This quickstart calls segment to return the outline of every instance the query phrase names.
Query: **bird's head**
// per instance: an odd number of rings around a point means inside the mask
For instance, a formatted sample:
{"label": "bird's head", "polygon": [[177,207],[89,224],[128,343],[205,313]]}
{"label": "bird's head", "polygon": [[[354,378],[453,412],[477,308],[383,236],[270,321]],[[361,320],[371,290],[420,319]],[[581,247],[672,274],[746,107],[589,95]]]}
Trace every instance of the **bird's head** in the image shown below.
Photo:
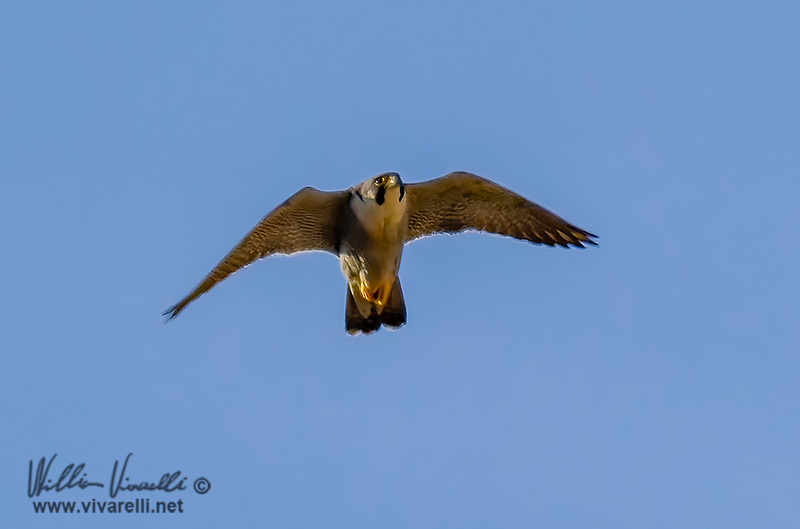
{"label": "bird's head", "polygon": [[389,172],[370,178],[355,187],[355,194],[363,201],[373,201],[379,206],[390,200],[401,202],[405,194],[405,189],[398,173],[393,172]]}

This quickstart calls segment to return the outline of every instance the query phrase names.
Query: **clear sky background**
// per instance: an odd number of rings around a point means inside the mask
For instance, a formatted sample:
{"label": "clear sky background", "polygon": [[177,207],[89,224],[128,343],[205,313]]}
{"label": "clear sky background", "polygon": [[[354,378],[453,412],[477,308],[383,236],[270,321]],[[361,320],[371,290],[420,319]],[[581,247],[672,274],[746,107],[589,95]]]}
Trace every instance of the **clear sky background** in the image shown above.
{"label": "clear sky background", "polygon": [[[0,524],[4,527],[380,527],[548,527],[555,528],[796,527],[800,516],[800,103],[800,9],[798,2],[143,2],[7,2],[0,4],[0,393]],[[262,216],[302,186],[341,190],[382,171],[399,171],[406,182],[425,180],[462,169],[493,179],[600,237],[598,249],[552,249],[483,234],[432,237],[407,246],[400,274],[409,312],[406,327],[356,339],[344,334],[345,283],[334,256],[318,253],[266,259],[217,286],[166,326],[160,313],[187,294]],[[106,500],[111,466],[132,451],[128,474],[137,483],[179,470],[190,480],[186,492],[119,493],[123,499],[183,500],[185,514],[35,514],[26,492],[28,461],[58,453],[51,474],[83,461],[89,477],[107,488],[42,493],[38,500]],[[208,495],[193,493],[190,483],[201,475],[212,483]]]}

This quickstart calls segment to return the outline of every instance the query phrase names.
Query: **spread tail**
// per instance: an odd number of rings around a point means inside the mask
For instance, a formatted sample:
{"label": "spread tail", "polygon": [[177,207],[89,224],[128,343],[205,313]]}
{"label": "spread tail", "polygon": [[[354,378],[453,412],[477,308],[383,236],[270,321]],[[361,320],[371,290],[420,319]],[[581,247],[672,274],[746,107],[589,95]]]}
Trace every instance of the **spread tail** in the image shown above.
{"label": "spread tail", "polygon": [[369,334],[379,329],[381,325],[391,328],[398,328],[406,323],[406,311],[404,299],[399,280],[396,278],[386,304],[379,315],[376,308],[372,306],[369,316],[365,318],[359,311],[352,293],[349,287],[347,289],[345,315],[346,331],[352,335],[362,332],[365,334]]}

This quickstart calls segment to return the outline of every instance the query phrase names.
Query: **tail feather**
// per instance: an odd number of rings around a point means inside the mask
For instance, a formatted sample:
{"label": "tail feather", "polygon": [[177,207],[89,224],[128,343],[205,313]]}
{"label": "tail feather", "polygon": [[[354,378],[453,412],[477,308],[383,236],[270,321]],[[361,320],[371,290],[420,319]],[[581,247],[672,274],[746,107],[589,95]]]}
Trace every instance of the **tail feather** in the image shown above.
{"label": "tail feather", "polygon": [[379,317],[381,323],[387,327],[398,328],[405,324],[407,314],[402,290],[399,279],[395,279],[390,296]]}
{"label": "tail feather", "polygon": [[406,308],[399,279],[395,279],[390,295],[386,304],[379,315],[374,305],[369,315],[366,319],[359,311],[352,293],[349,287],[347,288],[345,314],[346,331],[352,335],[362,332],[368,334],[374,332],[384,325],[390,328],[398,328],[406,323]]}
{"label": "tail feather", "polygon": [[359,311],[349,286],[347,289],[345,315],[346,331],[352,335],[362,332],[366,334],[374,332],[382,325],[378,319],[376,314],[373,311],[368,318],[364,318]]}

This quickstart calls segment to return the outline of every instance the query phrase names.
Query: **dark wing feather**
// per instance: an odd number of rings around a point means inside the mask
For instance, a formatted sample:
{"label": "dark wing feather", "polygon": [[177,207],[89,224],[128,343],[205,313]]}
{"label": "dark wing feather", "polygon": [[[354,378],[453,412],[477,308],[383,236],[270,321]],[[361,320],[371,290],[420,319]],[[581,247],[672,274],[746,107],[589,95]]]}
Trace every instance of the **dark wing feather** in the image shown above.
{"label": "dark wing feather", "polygon": [[307,186],[299,191],[263,218],[230,252],[206,277],[192,292],[177,304],[164,312],[168,320],[174,318],[191,302],[203,294],[228,276],[258,259],[273,254],[291,254],[296,252],[317,250],[338,253],[339,235],[339,223],[342,209],[346,206],[350,196],[350,191],[330,192],[323,192]]}
{"label": "dark wing feather", "polygon": [[428,182],[406,185],[409,203],[409,221],[408,240],[440,233],[454,233],[466,230],[479,230],[551,246],[558,245],[565,247],[571,245],[583,248],[585,244],[597,245],[591,238],[597,236],[578,228],[538,205],[488,180],[466,172],[455,172]]}

